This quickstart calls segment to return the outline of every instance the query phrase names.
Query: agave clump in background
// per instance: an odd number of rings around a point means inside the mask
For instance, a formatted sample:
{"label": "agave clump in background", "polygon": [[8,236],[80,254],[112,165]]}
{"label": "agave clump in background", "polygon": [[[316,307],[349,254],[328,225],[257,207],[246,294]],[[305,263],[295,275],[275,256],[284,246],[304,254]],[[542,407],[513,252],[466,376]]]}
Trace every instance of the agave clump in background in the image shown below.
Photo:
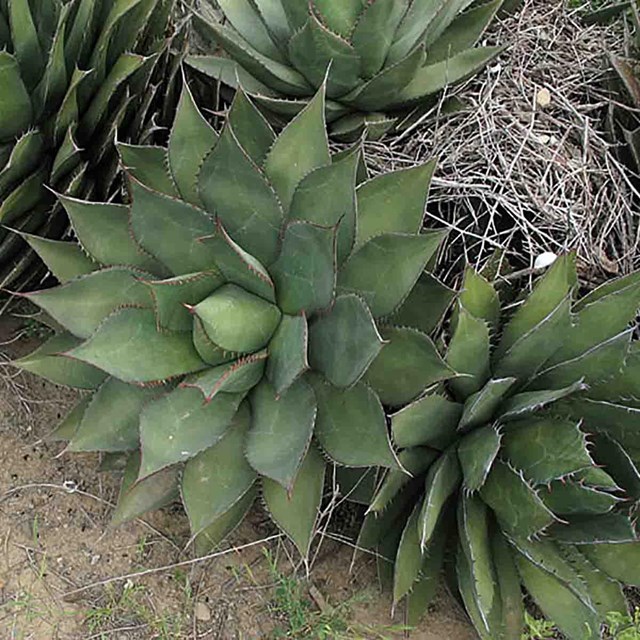
{"label": "agave clump in background", "polygon": [[477,272],[468,269],[454,316],[446,361],[459,375],[430,390],[391,416],[393,440],[401,449],[399,459],[415,478],[390,470],[372,503],[359,538],[358,546],[378,549],[394,566],[392,580],[395,603],[406,596],[410,621],[415,622],[433,596],[443,564],[481,638],[519,640],[523,624],[522,585],[544,613],[571,640],[600,637],[600,626],[609,611],[627,611],[621,584],[640,586],[640,547],[635,522],[640,494],[640,342],[632,341],[635,316],[640,304],[640,273],[610,282],[576,300],[577,281],[573,255],[559,258],[527,298],[503,307],[495,288]]}
{"label": "agave clump in background", "polygon": [[332,134],[348,139],[358,135],[366,125],[371,137],[380,136],[416,107],[445,87],[474,75],[499,53],[499,47],[474,47],[501,6],[503,0],[475,3],[470,0],[327,0],[216,0],[217,10],[211,11],[211,1],[207,0],[194,14],[196,26],[202,34],[224,49],[228,57],[206,55],[189,57],[188,62],[194,68],[235,88],[240,85],[253,96],[259,105],[271,112],[287,118],[300,111],[322,83],[329,67],[327,90],[327,116]]}
{"label": "agave clump in background", "polygon": [[[0,223],[23,232],[54,239],[62,237],[67,229],[67,218],[47,187],[72,195],[105,199],[110,196],[117,167],[117,156],[112,144],[117,130],[120,141],[139,140],[147,135],[160,81],[153,75],[166,47],[166,32],[174,0],[0,0]],[[35,258],[21,237],[0,229],[0,286],[20,287],[42,274],[32,266]]]}
{"label": "agave clump in background", "polygon": [[[452,293],[424,270],[443,240],[443,231],[421,232],[432,163],[364,180],[359,147],[331,157],[324,124],[324,90],[277,137],[245,94],[239,91],[219,136],[203,119],[185,85],[167,148],[124,146],[131,205],[102,204],[61,196],[79,243],[60,243],[44,258],[62,283],[60,287],[25,295],[65,328],[33,353],[14,364],[61,384],[91,390],[56,433],[69,438],[69,451],[125,452],[128,459],[115,521],[122,522],[181,496],[199,552],[212,547],[240,522],[259,489],[275,522],[291,537],[303,555],[308,551],[322,494],[326,457],[342,466],[399,468],[378,391],[389,376],[414,376],[413,385],[429,384],[451,372],[426,334],[432,329],[431,314],[422,314],[425,300],[444,313]],[[388,323],[396,320],[406,326],[399,330]]]}

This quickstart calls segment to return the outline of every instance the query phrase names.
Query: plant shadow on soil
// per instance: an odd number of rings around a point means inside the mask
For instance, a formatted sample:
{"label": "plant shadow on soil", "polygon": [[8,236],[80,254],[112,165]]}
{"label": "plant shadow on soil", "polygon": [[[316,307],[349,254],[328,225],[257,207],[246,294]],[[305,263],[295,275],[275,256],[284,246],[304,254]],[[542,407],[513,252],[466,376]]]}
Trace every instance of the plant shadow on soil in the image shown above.
{"label": "plant shadow on soil", "polygon": [[[25,331],[25,322],[5,315],[0,321],[0,469],[0,640],[139,640],[168,639],[246,640],[287,638],[365,640],[408,637],[415,640],[471,640],[476,637],[459,605],[443,590],[419,627],[402,632],[402,611],[390,618],[390,598],[379,593],[374,562],[362,556],[348,572],[353,550],[347,545],[325,537],[309,580],[294,575],[291,548],[281,540],[239,548],[274,533],[260,509],[256,507],[216,558],[176,567],[171,565],[194,558],[185,546],[189,538],[188,522],[179,506],[170,507],[113,530],[108,526],[118,490],[118,479],[111,474],[98,473],[98,454],[61,454],[63,444],[43,441],[73,404],[78,394],[17,371],[4,363],[33,349],[41,338]],[[120,577],[147,571],[142,577]],[[101,583],[76,593],[69,593],[95,583]]]}

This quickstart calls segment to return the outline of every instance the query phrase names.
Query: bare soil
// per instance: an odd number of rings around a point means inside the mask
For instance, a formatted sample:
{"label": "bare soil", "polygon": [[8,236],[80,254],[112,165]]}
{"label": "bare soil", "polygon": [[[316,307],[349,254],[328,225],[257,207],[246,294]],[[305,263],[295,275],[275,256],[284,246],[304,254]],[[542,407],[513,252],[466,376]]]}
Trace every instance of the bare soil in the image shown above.
{"label": "bare soil", "polygon": [[[280,541],[252,544],[270,533],[258,508],[233,535],[227,551],[214,559],[178,566],[174,564],[194,559],[185,547],[189,534],[187,521],[178,504],[113,530],[108,524],[118,490],[118,477],[98,471],[98,454],[61,454],[64,445],[43,440],[73,404],[78,394],[2,365],[0,385],[0,640],[82,640],[112,638],[117,640],[198,638],[238,640],[303,636],[285,635],[288,624],[273,608],[277,587],[266,551],[279,561],[278,568],[285,576],[293,570],[286,546]],[[379,593],[373,561],[361,558],[350,573],[351,547],[325,538],[310,578],[303,586],[306,599],[311,584],[311,608],[344,605],[355,630],[353,638],[411,638],[417,640],[471,640],[476,637],[457,603],[443,590],[424,622],[409,633],[386,631],[390,625],[402,624],[402,611],[391,618],[389,597]],[[11,341],[20,329],[20,322],[7,318],[0,319],[0,341],[4,343],[3,361],[33,349],[37,339]]]}

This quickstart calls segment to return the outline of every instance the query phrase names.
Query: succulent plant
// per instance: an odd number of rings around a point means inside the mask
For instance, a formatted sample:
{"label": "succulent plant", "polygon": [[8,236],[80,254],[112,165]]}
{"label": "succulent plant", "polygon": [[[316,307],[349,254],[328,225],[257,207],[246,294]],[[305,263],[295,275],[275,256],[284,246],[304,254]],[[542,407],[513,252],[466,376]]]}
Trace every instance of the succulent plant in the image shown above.
{"label": "succulent plant", "polygon": [[352,140],[366,127],[371,138],[379,136],[420,105],[447,86],[476,74],[501,50],[496,47],[474,47],[502,4],[502,0],[475,3],[470,0],[237,0],[216,0],[217,12],[210,9],[211,0],[206,1],[194,18],[201,33],[223,48],[229,57],[198,55],[187,58],[192,67],[235,88],[241,86],[252,95],[258,104],[270,112],[287,119],[300,111],[322,83],[329,67],[326,110],[333,135]]}
{"label": "succulent plant", "polygon": [[[621,584],[640,585],[640,544],[634,522],[640,495],[640,342],[633,340],[633,324],[640,304],[640,273],[609,282],[579,299],[574,299],[577,283],[574,255],[560,256],[528,296],[502,306],[495,287],[476,271],[468,269],[454,314],[445,363],[459,374],[430,389],[414,389],[416,399],[391,415],[391,427],[401,463],[414,477],[390,469],[370,506],[357,546],[380,550],[382,575],[392,583],[395,603],[406,597],[410,624],[418,618],[434,594],[438,575],[444,566],[481,638],[519,640],[523,626],[522,586],[569,639],[600,638],[600,626],[607,612],[626,609]],[[387,400],[398,405],[406,399],[399,396]]]}
{"label": "succulent plant", "polygon": [[[425,271],[443,238],[443,231],[421,232],[433,162],[367,179],[356,147],[331,157],[324,122],[324,88],[277,138],[252,102],[239,90],[219,136],[205,121],[185,84],[167,148],[119,145],[129,182],[130,206],[98,203],[60,196],[80,245],[29,238],[62,284],[54,289],[24,294],[64,329],[15,365],[58,383],[95,391],[75,408],[54,435],[69,438],[69,451],[126,452],[128,460],[115,520],[124,521],[181,496],[199,552],[212,547],[242,520],[260,485],[263,499],[275,522],[291,537],[303,555],[308,552],[323,488],[325,457],[345,467],[399,467],[377,388],[385,377],[386,350],[392,359],[406,357],[414,370],[426,359],[449,371],[424,331],[431,331],[433,318],[422,313],[425,301],[444,312],[452,293]],[[397,337],[385,325],[390,317],[417,324]],[[400,360],[388,372],[394,376]]]}
{"label": "succulent plant", "polygon": [[[138,140],[144,137],[159,81],[152,76],[166,44],[165,32],[174,0],[0,0],[0,223],[23,232],[54,238],[61,238],[67,229],[66,216],[47,187],[73,195],[108,198],[118,162],[112,142],[117,130],[121,141]],[[36,274],[29,267],[36,260],[22,238],[3,228],[0,232],[0,286],[17,286],[26,279],[34,280]]]}

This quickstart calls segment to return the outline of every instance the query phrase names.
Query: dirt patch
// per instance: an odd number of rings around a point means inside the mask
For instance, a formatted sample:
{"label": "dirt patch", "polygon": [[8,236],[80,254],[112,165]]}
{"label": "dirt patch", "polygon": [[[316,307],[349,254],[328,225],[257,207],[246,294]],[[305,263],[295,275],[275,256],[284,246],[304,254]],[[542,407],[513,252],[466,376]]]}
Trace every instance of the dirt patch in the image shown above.
{"label": "dirt patch", "polygon": [[[234,534],[224,555],[196,563],[185,546],[189,536],[187,520],[177,505],[116,529],[109,529],[109,519],[119,489],[117,476],[98,472],[98,454],[61,454],[64,445],[43,440],[72,405],[78,394],[25,374],[18,375],[2,364],[0,387],[0,639],[22,640],[159,639],[201,638],[238,640],[282,638],[332,638],[340,635],[319,635],[321,625],[338,611],[345,638],[411,638],[417,640],[471,640],[476,637],[456,602],[444,590],[421,626],[408,635],[396,629],[402,622],[401,612],[390,618],[390,599],[379,593],[373,563],[365,558],[357,561],[351,574],[347,571],[353,554],[350,546],[325,538],[311,576],[311,595],[306,581],[293,577],[289,549],[281,540],[252,544],[270,533],[258,508]],[[36,339],[9,342],[21,328],[19,322],[0,318],[0,338],[4,360],[34,348]],[[302,616],[301,635],[292,635],[292,617]]]}

